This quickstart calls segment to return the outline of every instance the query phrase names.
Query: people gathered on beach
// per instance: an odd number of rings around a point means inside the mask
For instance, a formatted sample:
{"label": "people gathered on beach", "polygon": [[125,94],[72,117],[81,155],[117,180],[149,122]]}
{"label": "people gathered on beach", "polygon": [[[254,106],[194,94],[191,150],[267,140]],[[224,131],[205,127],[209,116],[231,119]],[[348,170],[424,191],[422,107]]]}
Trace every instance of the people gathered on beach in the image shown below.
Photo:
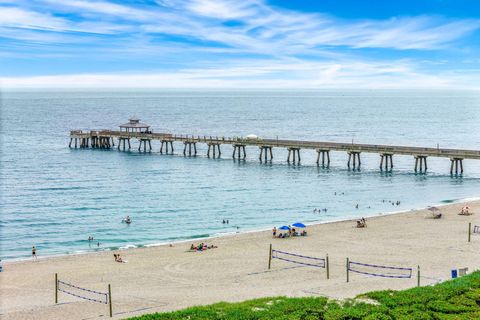
{"label": "people gathered on beach", "polygon": [[291,227],[290,225],[287,227],[283,227],[279,229],[285,231],[283,232],[279,232],[277,236],[277,229],[275,226],[272,230],[272,234],[273,238],[284,238],[300,236],[307,236],[307,232],[304,228],[301,232],[299,232],[293,227]]}
{"label": "people gathered on beach", "polygon": [[367,227],[366,220],[366,219],[362,217],[360,220],[357,220],[357,224],[356,227],[359,228],[365,228]]}
{"label": "people gathered on beach", "polygon": [[125,261],[121,258],[120,254],[114,254],[115,263],[116,262],[123,263],[127,262]]}
{"label": "people gathered on beach", "polygon": [[218,247],[214,245],[210,245],[210,246],[205,243],[201,242],[198,246],[196,246],[193,244],[191,244],[190,251],[204,251],[210,249],[218,248]]}

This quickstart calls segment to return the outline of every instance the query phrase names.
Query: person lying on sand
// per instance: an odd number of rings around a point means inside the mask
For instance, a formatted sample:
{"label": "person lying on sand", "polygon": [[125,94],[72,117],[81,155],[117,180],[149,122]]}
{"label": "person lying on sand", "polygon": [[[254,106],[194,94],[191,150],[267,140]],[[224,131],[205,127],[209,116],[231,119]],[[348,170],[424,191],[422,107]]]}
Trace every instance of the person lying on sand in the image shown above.
{"label": "person lying on sand", "polygon": [[218,248],[217,246],[213,245],[208,246],[207,244],[203,243],[202,243],[197,246],[196,246],[193,244],[191,244],[190,251],[203,251],[209,249]]}

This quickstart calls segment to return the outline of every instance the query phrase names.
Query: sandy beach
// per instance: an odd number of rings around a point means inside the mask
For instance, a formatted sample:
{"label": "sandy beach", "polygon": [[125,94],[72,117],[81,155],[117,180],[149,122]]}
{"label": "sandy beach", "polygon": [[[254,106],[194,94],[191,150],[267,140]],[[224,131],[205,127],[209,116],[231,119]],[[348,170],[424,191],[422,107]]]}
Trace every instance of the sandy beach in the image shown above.
{"label": "sandy beach", "polygon": [[[426,219],[427,209],[368,218],[368,228],[360,229],[354,228],[355,220],[308,226],[308,237],[294,237],[286,239],[273,239],[270,231],[239,234],[206,240],[206,244],[215,244],[218,248],[200,252],[188,252],[191,243],[197,244],[201,241],[154,247],[122,250],[121,254],[126,263],[114,262],[112,251],[18,262],[7,262],[3,263],[4,271],[0,273],[1,289],[1,319],[95,319],[108,317],[107,305],[82,300],[59,292],[59,304],[54,304],[55,290],[54,274],[58,273],[59,279],[86,288],[106,292],[107,285],[111,283],[114,318],[120,319],[142,314],[174,310],[190,306],[208,304],[223,301],[231,302],[268,296],[327,296],[333,298],[348,298],[367,291],[385,289],[402,289],[416,286],[416,265],[421,267],[421,284],[426,285],[449,279],[451,269],[466,267],[471,271],[480,268],[480,234],[472,234],[471,243],[467,242],[468,222],[480,226],[480,201],[467,202],[474,214],[470,216],[457,215],[466,203],[458,203],[441,207],[442,219]],[[414,277],[405,279],[380,278],[351,273],[350,282],[346,283],[345,257],[358,262],[414,268]],[[322,258],[328,253],[330,262],[330,279],[327,281],[324,269],[296,265],[273,258],[271,270],[267,269],[270,242],[275,249]]]}

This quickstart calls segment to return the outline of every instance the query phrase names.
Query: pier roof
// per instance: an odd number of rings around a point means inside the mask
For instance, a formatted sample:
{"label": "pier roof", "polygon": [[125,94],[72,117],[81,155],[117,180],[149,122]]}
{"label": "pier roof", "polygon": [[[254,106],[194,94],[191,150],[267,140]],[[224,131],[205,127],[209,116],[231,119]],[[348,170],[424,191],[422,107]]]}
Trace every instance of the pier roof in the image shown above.
{"label": "pier roof", "polygon": [[120,128],[131,129],[147,129],[151,126],[150,125],[143,123],[140,122],[140,119],[136,118],[137,117],[133,117],[129,119],[129,122],[121,125],[120,124]]}

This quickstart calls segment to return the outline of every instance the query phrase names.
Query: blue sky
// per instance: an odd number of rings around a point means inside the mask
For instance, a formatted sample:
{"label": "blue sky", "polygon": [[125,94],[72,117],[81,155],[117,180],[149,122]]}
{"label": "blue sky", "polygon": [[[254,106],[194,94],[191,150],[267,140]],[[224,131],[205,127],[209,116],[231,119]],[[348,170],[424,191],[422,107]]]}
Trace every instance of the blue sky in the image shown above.
{"label": "blue sky", "polygon": [[404,0],[400,1],[320,0],[276,0],[272,1],[252,0],[102,0],[0,0],[0,86],[5,87],[78,87],[213,88],[455,88],[480,89],[480,0]]}

